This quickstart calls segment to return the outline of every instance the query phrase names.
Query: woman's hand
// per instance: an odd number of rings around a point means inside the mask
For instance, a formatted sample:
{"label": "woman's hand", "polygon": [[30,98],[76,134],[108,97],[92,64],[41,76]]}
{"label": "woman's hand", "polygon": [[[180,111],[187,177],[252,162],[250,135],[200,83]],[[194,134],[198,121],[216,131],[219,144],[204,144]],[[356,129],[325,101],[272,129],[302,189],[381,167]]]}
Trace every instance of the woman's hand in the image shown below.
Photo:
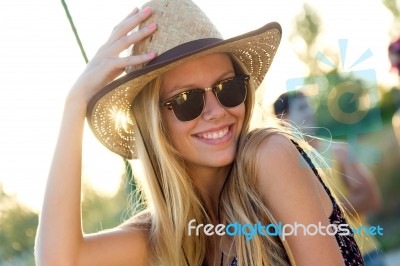
{"label": "woman's hand", "polygon": [[157,54],[152,51],[146,54],[122,57],[119,55],[131,45],[141,41],[153,33],[156,29],[156,23],[151,23],[138,31],[131,31],[151,15],[152,10],[148,7],[140,11],[136,8],[123,20],[115,27],[106,43],[101,46],[78,79],[71,90],[69,96],[77,100],[82,100],[86,105],[94,94],[121,74],[126,67],[144,63],[154,58]]}

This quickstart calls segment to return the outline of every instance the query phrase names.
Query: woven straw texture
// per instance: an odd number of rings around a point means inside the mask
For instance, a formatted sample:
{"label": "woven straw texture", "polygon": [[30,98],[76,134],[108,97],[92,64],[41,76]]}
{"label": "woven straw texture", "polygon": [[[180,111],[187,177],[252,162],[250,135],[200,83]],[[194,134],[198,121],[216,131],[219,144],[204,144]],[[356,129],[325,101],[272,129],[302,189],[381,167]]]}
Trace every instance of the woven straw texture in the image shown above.
{"label": "woven straw texture", "polygon": [[[157,0],[146,3],[142,8],[151,7],[153,11],[152,17],[139,26],[139,30],[154,21],[157,25],[157,30],[153,35],[132,48],[131,49],[131,55],[138,55],[153,51],[157,52],[159,55],[181,44],[189,42],[197,39],[212,38],[212,37],[222,39],[222,36],[208,18],[199,7],[195,5],[189,0],[172,1],[162,0]],[[137,66],[127,69],[128,73],[143,67],[141,66]]]}
{"label": "woven straw texture", "polygon": [[281,38],[281,30],[279,24],[275,23],[268,24],[261,29],[227,40],[223,41],[219,32],[203,12],[193,3],[189,0],[154,0],[144,5],[153,8],[153,15],[146,21],[139,28],[151,22],[156,22],[158,29],[153,35],[132,48],[131,54],[140,54],[150,51],[155,51],[159,55],[179,45],[204,38],[218,38],[222,41],[209,47],[205,47],[188,55],[184,55],[166,64],[145,71],[146,65],[127,69],[128,75],[120,78],[109,84],[94,97],[89,104],[87,117],[89,125],[97,138],[109,149],[125,158],[130,159],[136,158],[135,147],[135,137],[134,126],[135,120],[131,113],[131,104],[136,96],[145,85],[154,78],[177,65],[212,53],[227,52],[233,55],[243,63],[256,86],[259,86],[268,70],[275,54]]}

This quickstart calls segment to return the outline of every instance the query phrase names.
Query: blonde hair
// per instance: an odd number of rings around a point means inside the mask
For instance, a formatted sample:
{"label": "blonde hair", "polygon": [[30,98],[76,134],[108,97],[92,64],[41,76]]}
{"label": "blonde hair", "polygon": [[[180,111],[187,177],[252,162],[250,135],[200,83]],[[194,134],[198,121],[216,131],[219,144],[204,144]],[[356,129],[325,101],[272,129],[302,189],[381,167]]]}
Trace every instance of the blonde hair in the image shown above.
{"label": "blonde hair", "polygon": [[[135,145],[144,170],[142,177],[136,172],[135,177],[138,187],[142,191],[144,203],[146,209],[129,220],[126,225],[138,227],[143,224],[149,231],[151,265],[201,265],[206,257],[207,238],[203,233],[198,236],[189,236],[187,232],[188,221],[195,219],[198,224],[206,224],[211,222],[202,201],[185,168],[185,160],[174,147],[171,142],[161,116],[159,104],[159,97],[162,79],[158,78],[148,84],[136,98],[133,104],[133,113],[137,121]],[[257,157],[257,148],[264,139],[273,134],[282,134],[290,138],[300,140],[300,136],[278,127],[251,130],[250,123],[265,121],[252,114],[255,106],[255,87],[250,81],[245,105],[246,109],[237,155],[223,189],[220,202],[221,222],[226,223],[255,224],[259,221],[266,223],[276,223],[271,213],[262,200],[254,181]],[[229,242],[231,247],[230,252],[237,256],[239,265],[247,266],[264,265],[294,265],[288,245],[277,237],[267,236],[256,236],[250,241],[246,241],[244,236],[236,236]],[[239,61],[233,58],[234,63],[241,71],[245,72]]]}

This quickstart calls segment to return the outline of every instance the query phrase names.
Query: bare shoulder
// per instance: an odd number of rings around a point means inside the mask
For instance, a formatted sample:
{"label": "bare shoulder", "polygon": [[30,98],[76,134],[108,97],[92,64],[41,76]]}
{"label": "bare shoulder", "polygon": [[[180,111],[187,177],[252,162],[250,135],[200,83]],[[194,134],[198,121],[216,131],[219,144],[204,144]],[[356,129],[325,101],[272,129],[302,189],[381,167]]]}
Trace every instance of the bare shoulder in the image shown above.
{"label": "bare shoulder", "polygon": [[[300,154],[292,141],[282,134],[276,133],[268,136],[263,139],[258,148],[256,165],[257,169],[257,178],[259,183],[263,186],[266,193],[271,192],[279,188],[287,182],[292,181],[287,179],[293,176],[291,173],[295,173],[301,165]],[[263,184],[266,184],[265,188]]]}
{"label": "bare shoulder", "polygon": [[282,134],[278,133],[274,133],[264,138],[260,146],[260,151],[265,154],[288,155],[297,150],[296,148],[290,139]]}
{"label": "bare shoulder", "polygon": [[[286,210],[292,210],[293,213],[300,215],[299,211],[303,208],[296,205],[302,203],[302,206],[312,206],[321,208],[322,213],[329,214],[331,207],[330,201],[320,182],[315,174],[296,147],[289,138],[281,134],[273,134],[264,139],[260,145],[258,155],[256,167],[257,167],[257,183],[263,197],[271,209],[280,209],[282,206],[287,205]],[[302,210],[302,212],[311,211],[307,207]]]}
{"label": "bare shoulder", "polygon": [[124,226],[101,232],[98,233],[85,235],[83,247],[82,247],[78,265],[149,265],[149,231],[145,228],[134,226]]}
{"label": "bare shoulder", "polygon": [[257,159],[257,167],[262,171],[267,171],[271,174],[275,171],[281,172],[282,171],[287,171],[284,169],[293,170],[294,167],[297,168],[305,165],[300,165],[301,161],[301,155],[298,151],[296,147],[291,140],[287,137],[279,133],[275,133],[268,136],[263,139],[258,148]]}
{"label": "bare shoulder", "polygon": [[296,150],[296,149],[291,140],[287,136],[280,132],[276,129],[270,129],[265,128],[261,129],[256,129],[251,131],[244,137],[240,143],[239,150],[239,154],[247,155],[251,156],[255,154],[260,158],[270,155],[274,157],[278,155],[285,156],[286,153],[291,153]]}

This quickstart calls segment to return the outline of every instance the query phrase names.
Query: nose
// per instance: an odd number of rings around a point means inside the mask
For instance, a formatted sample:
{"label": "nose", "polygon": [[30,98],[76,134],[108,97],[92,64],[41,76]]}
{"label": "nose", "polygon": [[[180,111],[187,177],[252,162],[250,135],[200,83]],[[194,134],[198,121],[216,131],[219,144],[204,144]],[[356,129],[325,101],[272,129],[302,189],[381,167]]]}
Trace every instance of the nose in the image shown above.
{"label": "nose", "polygon": [[205,106],[203,112],[203,118],[206,120],[212,120],[221,118],[225,115],[226,111],[222,105],[219,102],[214,93],[210,90],[206,91],[204,96],[205,98]]}

